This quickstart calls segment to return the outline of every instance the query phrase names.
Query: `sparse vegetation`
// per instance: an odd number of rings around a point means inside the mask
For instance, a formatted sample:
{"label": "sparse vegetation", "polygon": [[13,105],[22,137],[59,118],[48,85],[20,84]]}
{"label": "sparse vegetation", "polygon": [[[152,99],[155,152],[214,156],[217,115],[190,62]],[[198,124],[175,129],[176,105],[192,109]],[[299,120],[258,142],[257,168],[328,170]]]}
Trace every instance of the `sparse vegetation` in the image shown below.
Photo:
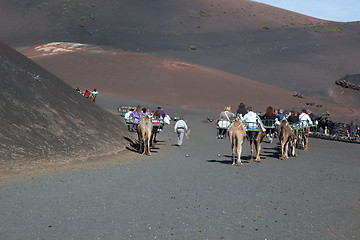
{"label": "sparse vegetation", "polygon": [[206,12],[202,10],[199,11],[199,16],[202,17],[209,17],[212,15],[210,14],[206,14]]}
{"label": "sparse vegetation", "polygon": [[81,15],[80,20],[84,21],[88,18],[86,16],[82,16]]}
{"label": "sparse vegetation", "polygon": [[269,26],[267,25],[265,25],[261,28],[266,29],[268,30],[269,28]]}
{"label": "sparse vegetation", "polygon": [[49,3],[45,2],[42,4],[38,5],[39,10],[40,9],[44,7],[47,7],[49,5],[47,4]]}
{"label": "sparse vegetation", "polygon": [[190,45],[190,49],[192,50],[196,50],[197,48],[197,46],[195,45]]}
{"label": "sparse vegetation", "polygon": [[97,30],[99,29],[95,29],[93,30],[89,30],[88,33],[91,37],[92,36],[99,31]]}
{"label": "sparse vegetation", "polygon": [[341,27],[329,26],[331,27],[325,27],[321,28],[315,27],[317,28],[310,28],[308,29],[318,33],[327,33],[340,32],[340,34],[343,30],[343,28]]}

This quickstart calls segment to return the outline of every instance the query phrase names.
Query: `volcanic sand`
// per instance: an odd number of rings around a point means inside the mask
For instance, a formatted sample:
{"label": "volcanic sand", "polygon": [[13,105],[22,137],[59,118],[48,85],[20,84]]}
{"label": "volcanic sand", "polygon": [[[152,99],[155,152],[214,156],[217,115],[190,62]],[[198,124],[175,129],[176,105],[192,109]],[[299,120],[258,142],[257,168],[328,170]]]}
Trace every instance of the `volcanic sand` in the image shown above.
{"label": "volcanic sand", "polygon": [[243,101],[247,106],[252,106],[255,111],[263,113],[268,106],[299,111],[303,108],[309,109],[318,115],[328,111],[332,119],[340,121],[357,121],[360,114],[360,108],[350,107],[327,100],[306,96],[302,98],[294,97],[292,92],[285,89],[254,81],[240,76],[203,66],[182,61],[178,59],[140,53],[128,52],[117,49],[106,49],[96,46],[67,43],[58,43],[31,47],[21,50],[21,52],[64,81],[74,88],[79,86],[82,90],[95,88],[103,95],[137,100],[155,104],[183,108],[221,111],[226,105],[232,105],[232,111],[236,111],[238,104]]}
{"label": "volcanic sand", "polygon": [[[30,235],[35,238],[50,238],[54,236],[81,238],[106,237],[146,239],[152,238],[177,239],[189,238],[194,239],[236,239],[241,236],[247,239],[310,239],[350,239],[359,237],[358,207],[358,180],[359,163],[356,158],[360,154],[358,145],[314,139],[310,139],[309,151],[298,150],[298,157],[285,160],[279,160],[279,149],[277,140],[270,144],[266,139],[262,146],[261,155],[262,163],[248,163],[250,151],[248,141],[244,144],[242,157],[243,165],[236,167],[231,165],[231,151],[228,139],[220,140],[216,138],[216,127],[214,123],[202,122],[208,117],[218,116],[218,112],[198,111],[163,106],[166,112],[173,117],[183,115],[191,130],[189,138],[184,140],[184,146],[180,148],[175,146],[176,136],[173,130],[174,123],[168,124],[160,135],[158,144],[153,148],[151,157],[140,155],[130,144],[127,152],[110,160],[102,159],[93,159],[97,163],[77,167],[44,172],[25,178],[16,179],[10,183],[2,183],[0,194],[2,200],[0,204],[4,217],[0,219],[0,228],[4,237]],[[139,105],[153,109],[158,106],[137,101],[115,98],[107,98],[100,96],[97,104],[113,112],[120,105]],[[137,138],[134,132],[128,143]],[[87,230],[79,232],[79,228]]]}

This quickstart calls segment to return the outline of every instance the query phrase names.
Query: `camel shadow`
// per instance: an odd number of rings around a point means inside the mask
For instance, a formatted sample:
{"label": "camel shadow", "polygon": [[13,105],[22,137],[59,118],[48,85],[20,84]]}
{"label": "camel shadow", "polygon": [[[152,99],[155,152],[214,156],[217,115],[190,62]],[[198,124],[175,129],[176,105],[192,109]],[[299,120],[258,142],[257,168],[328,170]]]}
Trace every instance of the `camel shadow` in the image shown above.
{"label": "camel shadow", "polygon": [[275,146],[277,147],[264,147],[263,150],[263,154],[261,154],[261,155],[271,158],[279,159],[279,151],[281,154],[281,148],[279,143]]}
{"label": "camel shadow", "polygon": [[[224,158],[228,158],[225,160],[214,160],[216,159],[207,160],[207,162],[212,163],[219,163],[227,165],[232,165],[233,161],[232,160],[232,155],[223,155]],[[241,162],[244,163],[249,163],[250,157],[250,156],[247,157],[241,156]]]}
{"label": "camel shadow", "polygon": [[[129,142],[129,144],[130,145],[126,146],[126,149],[132,152],[139,153],[139,148],[140,146],[137,140],[135,143],[133,140],[127,137],[125,137],[123,138]],[[158,153],[159,148],[157,147],[151,147],[150,150],[151,153]]]}
{"label": "camel shadow", "polygon": [[157,145],[161,146],[165,146],[167,144],[162,144],[160,143],[159,145],[159,142],[157,142],[153,145],[159,146]]}
{"label": "camel shadow", "polygon": [[127,150],[134,152],[138,152],[139,147],[139,143],[138,142],[134,142],[132,139],[128,137],[124,137],[125,140],[129,142],[129,145],[127,146],[126,147]]}
{"label": "camel shadow", "polygon": [[207,162],[212,163],[219,163],[227,165],[231,165],[232,164],[232,160],[217,160],[211,159],[213,160],[207,160]]}

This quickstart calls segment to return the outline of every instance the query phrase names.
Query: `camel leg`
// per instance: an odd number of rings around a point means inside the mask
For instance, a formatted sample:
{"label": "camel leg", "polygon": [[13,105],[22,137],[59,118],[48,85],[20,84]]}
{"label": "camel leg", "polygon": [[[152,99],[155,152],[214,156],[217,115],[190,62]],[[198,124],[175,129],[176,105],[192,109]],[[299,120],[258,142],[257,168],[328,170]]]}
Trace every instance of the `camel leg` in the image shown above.
{"label": "camel leg", "polygon": [[284,156],[284,145],[285,145],[283,140],[282,138],[280,142],[281,146],[281,159],[285,159]]}
{"label": "camel leg", "polygon": [[295,138],[290,141],[291,155],[295,157],[297,156],[296,149],[296,138]]}
{"label": "camel leg", "polygon": [[155,147],[156,143],[156,133],[152,132],[150,136],[150,147]]}
{"label": "camel leg", "polygon": [[250,141],[251,155],[250,162],[254,161],[253,160],[253,150],[254,140],[252,140]]}
{"label": "camel leg", "polygon": [[142,137],[140,135],[139,140],[139,153],[141,153],[144,146],[143,143],[144,145]]}
{"label": "camel leg", "polygon": [[304,145],[304,149],[305,151],[308,150],[308,136],[306,135],[304,135],[304,141],[305,141]]}
{"label": "camel leg", "polygon": [[241,159],[242,147],[243,141],[240,142],[240,140],[238,140],[237,153],[237,157],[238,157],[237,159],[238,165],[242,165]]}
{"label": "camel leg", "polygon": [[257,162],[261,162],[260,159],[260,155],[259,157],[261,146],[260,140],[259,139],[256,143],[257,156],[256,159]]}
{"label": "camel leg", "polygon": [[145,155],[146,153],[146,149],[147,145],[146,147],[147,139],[145,134],[142,135],[143,141],[143,151],[142,155]]}
{"label": "camel leg", "polygon": [[140,142],[139,153],[143,152],[145,146],[144,145],[144,141],[143,140]]}
{"label": "camel leg", "polygon": [[296,156],[296,138],[294,138],[291,142],[292,156]]}
{"label": "camel leg", "polygon": [[284,147],[284,156],[285,158],[289,158],[288,156],[288,152],[289,148],[288,150],[289,143],[287,140]]}
{"label": "camel leg", "polygon": [[158,130],[154,130],[156,131],[151,135],[153,136],[153,143],[154,145],[157,141],[156,136],[157,138],[157,132],[156,132]]}
{"label": "camel leg", "polygon": [[150,147],[150,136],[147,136],[147,146],[148,156],[151,156]]}
{"label": "camel leg", "polygon": [[235,165],[235,140],[232,136],[231,141],[232,155],[233,162],[232,165]]}

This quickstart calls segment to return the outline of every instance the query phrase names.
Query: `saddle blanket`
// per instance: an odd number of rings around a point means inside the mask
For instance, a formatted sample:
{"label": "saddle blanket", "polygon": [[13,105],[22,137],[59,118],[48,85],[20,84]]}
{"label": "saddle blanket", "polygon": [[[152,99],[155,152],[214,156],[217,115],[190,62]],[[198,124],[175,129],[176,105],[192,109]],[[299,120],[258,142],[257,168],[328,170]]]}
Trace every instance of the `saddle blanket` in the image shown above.
{"label": "saddle blanket", "polygon": [[230,125],[231,124],[230,121],[226,120],[219,120],[217,123],[217,128],[223,129],[227,129]]}

